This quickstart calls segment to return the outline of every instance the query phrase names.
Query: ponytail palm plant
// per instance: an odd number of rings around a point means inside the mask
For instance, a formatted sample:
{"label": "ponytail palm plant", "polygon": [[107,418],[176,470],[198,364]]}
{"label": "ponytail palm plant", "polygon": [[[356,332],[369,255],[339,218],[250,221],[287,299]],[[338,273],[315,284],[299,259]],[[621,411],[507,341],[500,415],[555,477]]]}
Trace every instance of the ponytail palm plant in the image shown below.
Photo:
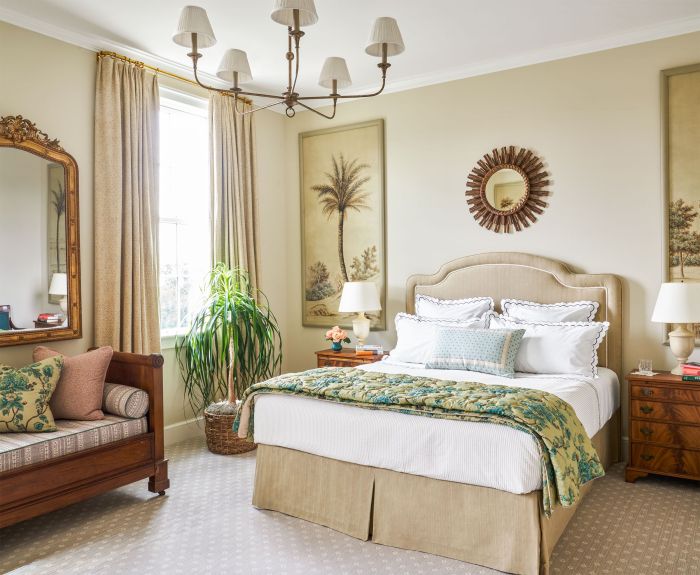
{"label": "ponytail palm plant", "polygon": [[282,357],[280,331],[275,317],[264,294],[252,286],[247,273],[240,269],[232,269],[220,262],[211,271],[206,282],[206,302],[193,319],[189,332],[177,342],[176,348],[180,369],[184,380],[186,397],[195,413],[230,414],[235,412],[237,400],[250,385],[269,378],[280,370]]}

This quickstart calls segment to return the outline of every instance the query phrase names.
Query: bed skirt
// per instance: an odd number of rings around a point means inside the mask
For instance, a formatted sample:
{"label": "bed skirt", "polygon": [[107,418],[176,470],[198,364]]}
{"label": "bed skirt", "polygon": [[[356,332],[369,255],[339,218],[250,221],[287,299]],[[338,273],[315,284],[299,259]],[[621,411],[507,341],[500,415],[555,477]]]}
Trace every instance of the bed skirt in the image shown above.
{"label": "bed skirt", "polygon": [[[528,575],[548,574],[552,550],[579,506],[564,508],[558,505],[549,519],[542,514],[541,491],[520,495],[489,488],[434,479],[344,462],[276,446],[258,445],[253,503],[257,508],[277,511],[322,525],[363,540],[400,548],[420,551],[461,560],[506,572]],[[620,409],[592,440],[605,468],[619,460],[620,450]],[[582,497],[590,490],[590,483],[582,491]]]}

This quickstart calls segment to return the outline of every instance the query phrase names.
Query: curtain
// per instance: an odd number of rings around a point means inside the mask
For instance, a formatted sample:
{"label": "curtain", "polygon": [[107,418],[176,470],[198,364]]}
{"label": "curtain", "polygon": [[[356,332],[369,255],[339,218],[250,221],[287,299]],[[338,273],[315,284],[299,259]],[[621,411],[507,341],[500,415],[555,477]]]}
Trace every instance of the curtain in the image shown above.
{"label": "curtain", "polygon": [[95,181],[94,226],[95,230],[94,327],[96,345],[110,345],[117,350],[144,354],[160,352],[158,282],[158,227],[159,97],[157,76],[135,65],[108,57],[99,58],[97,70],[95,113]]}
{"label": "curtain", "polygon": [[[214,263],[223,262],[229,266],[247,269],[253,287],[259,287],[259,265],[257,243],[257,197],[254,122],[254,114],[241,115],[236,113],[234,98],[213,92],[210,96],[209,117],[210,121],[211,183],[212,250]],[[239,111],[251,110],[251,104],[238,100]]]}

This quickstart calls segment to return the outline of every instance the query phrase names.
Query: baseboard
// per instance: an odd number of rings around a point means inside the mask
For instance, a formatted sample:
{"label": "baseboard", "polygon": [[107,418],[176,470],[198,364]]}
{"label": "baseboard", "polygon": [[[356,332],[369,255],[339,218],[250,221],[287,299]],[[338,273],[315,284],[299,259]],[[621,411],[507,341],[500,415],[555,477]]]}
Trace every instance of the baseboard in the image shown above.
{"label": "baseboard", "polygon": [[169,425],[164,427],[164,443],[166,447],[193,437],[204,435],[203,417],[198,417]]}

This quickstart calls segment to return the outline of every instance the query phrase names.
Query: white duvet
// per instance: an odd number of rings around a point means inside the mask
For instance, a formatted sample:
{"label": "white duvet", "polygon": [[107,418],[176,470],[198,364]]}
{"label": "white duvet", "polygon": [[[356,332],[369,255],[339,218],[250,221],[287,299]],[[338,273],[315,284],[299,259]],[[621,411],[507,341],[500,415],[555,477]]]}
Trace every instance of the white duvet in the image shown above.
{"label": "white duvet", "polygon": [[[525,432],[491,423],[457,421],[367,409],[305,397],[269,394],[257,396],[255,403],[255,442],[284,447],[339,460],[433,478],[488,487],[519,494],[542,488],[539,450],[533,438]],[[619,382],[615,373],[605,368],[599,368],[599,377],[517,374],[515,380],[463,370],[430,370],[416,364],[401,364],[387,359],[361,368],[372,372],[403,373],[449,380],[502,384],[542,390],[555,394],[572,406],[591,438],[604,426],[619,406]]]}

